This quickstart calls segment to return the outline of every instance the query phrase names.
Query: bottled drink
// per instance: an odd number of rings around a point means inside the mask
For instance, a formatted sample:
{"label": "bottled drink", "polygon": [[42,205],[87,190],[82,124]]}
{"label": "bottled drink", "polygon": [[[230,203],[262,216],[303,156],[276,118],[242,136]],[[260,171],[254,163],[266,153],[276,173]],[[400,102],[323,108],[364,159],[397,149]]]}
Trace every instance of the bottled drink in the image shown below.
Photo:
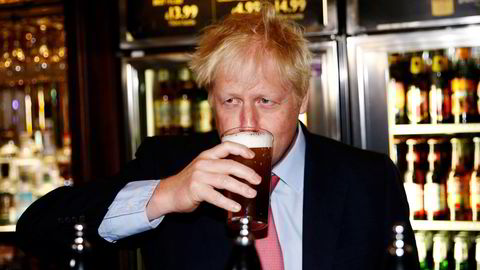
{"label": "bottled drink", "polygon": [[455,270],[468,270],[468,242],[467,238],[468,236],[465,232],[461,232],[455,236],[454,241],[454,252],[455,266]]}
{"label": "bottled drink", "polygon": [[421,57],[417,56],[413,56],[411,59],[411,63],[410,70],[412,76],[410,84],[407,91],[407,115],[409,120],[411,124],[425,123],[429,123],[428,94],[428,85],[425,77],[424,70],[424,63]]}
{"label": "bottled drink", "polygon": [[190,71],[185,67],[179,70],[178,78],[179,80],[177,88],[178,92],[175,99],[174,106],[175,106],[174,113],[174,122],[177,130],[179,134],[187,134],[191,133],[192,129],[192,96],[195,86],[194,82],[192,81]]}
{"label": "bottled drink", "polygon": [[447,182],[447,202],[450,214],[450,220],[471,220],[471,212],[469,196],[469,180],[466,176],[465,163],[461,159],[462,153],[464,146],[459,138],[451,138],[452,152],[452,160]]}
{"label": "bottled drink", "polygon": [[74,225],[74,231],[75,237],[72,246],[71,250],[72,254],[71,258],[69,262],[69,269],[79,270],[83,270],[94,269],[88,266],[90,262],[89,260],[90,244],[85,238],[84,231],[85,233],[85,224],[79,223]]}
{"label": "bottled drink", "polygon": [[225,269],[228,270],[262,270],[259,257],[254,244],[254,238],[253,234],[249,231],[249,220],[245,218],[241,220],[242,225],[240,229],[239,234],[234,241],[234,245],[230,256],[227,262]]}
{"label": "bottled drink", "polygon": [[429,163],[429,170],[426,175],[426,182],[424,188],[424,200],[425,210],[427,214],[427,220],[443,220],[447,219],[446,195],[445,191],[446,187],[446,180],[441,170],[440,161],[440,157],[439,153],[435,151],[438,146],[440,141],[437,139],[428,139],[429,149],[428,159]]}
{"label": "bottled drink", "polygon": [[423,184],[421,175],[422,173],[419,169],[415,164],[418,160],[418,156],[413,149],[418,142],[414,139],[408,139],[406,143],[407,143],[408,147],[407,158],[407,169],[404,175],[404,187],[406,192],[407,198],[410,208],[410,219],[424,219],[425,214],[423,201]]}
{"label": "bottled drink", "polygon": [[480,270],[480,235],[477,235],[475,239],[475,262],[476,268],[473,269]]}
{"label": "bottled drink", "polygon": [[446,123],[451,122],[452,115],[451,114],[451,92],[447,77],[448,59],[444,56],[440,54],[433,55],[432,66],[431,85],[430,89],[429,98],[430,104],[429,102],[430,115],[431,123]]}
{"label": "bottled drink", "polygon": [[387,260],[385,270],[405,270],[416,269],[415,264],[417,258],[414,258],[412,251],[412,247],[410,243],[406,243],[404,239],[405,239],[404,234],[405,229],[403,225],[399,224],[393,227],[393,236],[390,244],[387,250]]}
{"label": "bottled drink", "polygon": [[433,238],[433,259],[434,265],[433,269],[436,270],[447,270],[449,269],[448,254],[448,236],[443,233],[436,233]]}
{"label": "bottled drink", "polygon": [[415,233],[415,238],[420,266],[420,270],[429,270],[429,263],[427,255],[428,245],[426,232],[422,231],[420,231]]}
{"label": "bottled drink", "polygon": [[164,135],[169,134],[173,127],[173,90],[171,84],[169,72],[167,69],[160,69],[157,74],[157,85],[155,89],[154,96],[154,112],[155,134]]}
{"label": "bottled drink", "polygon": [[402,59],[402,55],[398,54],[393,54],[388,56],[389,64],[389,71],[390,75],[389,86],[389,91],[391,96],[394,100],[393,105],[394,103],[395,124],[405,124],[409,121],[407,121],[405,105],[406,96],[405,87],[405,81],[404,76],[405,73]]}
{"label": "bottled drink", "polygon": [[470,60],[470,48],[458,48],[456,51],[456,60],[454,72],[455,72],[454,77],[451,82],[452,94],[452,112],[455,123],[464,123],[473,122],[478,115],[477,106],[475,103],[475,94],[476,90],[474,69]]}
{"label": "bottled drink", "polygon": [[471,175],[470,182],[470,204],[472,208],[472,221],[479,221],[480,215],[480,158],[480,137],[473,137],[474,147],[474,169]]}
{"label": "bottled drink", "polygon": [[208,94],[205,89],[201,88],[197,88],[195,91],[194,110],[194,131],[198,133],[202,133],[209,132],[213,130],[213,114],[212,110],[208,101]]}

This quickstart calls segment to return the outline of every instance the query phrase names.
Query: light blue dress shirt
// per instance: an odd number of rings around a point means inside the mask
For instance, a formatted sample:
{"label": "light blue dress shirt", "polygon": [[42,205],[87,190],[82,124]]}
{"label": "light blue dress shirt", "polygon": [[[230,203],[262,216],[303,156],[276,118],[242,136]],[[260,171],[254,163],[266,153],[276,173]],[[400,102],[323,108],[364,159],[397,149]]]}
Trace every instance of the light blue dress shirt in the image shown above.
{"label": "light blue dress shirt", "polygon": [[[283,254],[285,270],[302,270],[302,236],[304,181],[305,149],[306,145],[302,129],[299,125],[296,140],[286,156],[276,164],[272,170],[275,175],[279,176],[280,180],[271,196],[271,205],[278,236]],[[149,222],[146,213],[146,206],[156,186],[160,180],[145,180],[128,183],[116,196],[102,222],[98,230],[99,235],[108,241],[113,242],[128,236],[158,227],[164,216]]]}

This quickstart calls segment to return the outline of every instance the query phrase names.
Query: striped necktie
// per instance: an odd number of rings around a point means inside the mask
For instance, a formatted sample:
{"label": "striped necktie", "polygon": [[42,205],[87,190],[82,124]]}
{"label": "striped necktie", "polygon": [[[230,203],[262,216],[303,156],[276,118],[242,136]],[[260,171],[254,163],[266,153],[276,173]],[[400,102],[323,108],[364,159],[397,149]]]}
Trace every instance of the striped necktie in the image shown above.
{"label": "striped necktie", "polygon": [[[263,270],[283,270],[284,268],[283,257],[281,248],[277,233],[275,224],[272,213],[271,204],[270,204],[268,212],[268,228],[267,237],[255,241],[256,248],[259,254],[261,264]],[[278,183],[280,179],[277,175],[273,175],[271,179],[270,192],[272,192]]]}

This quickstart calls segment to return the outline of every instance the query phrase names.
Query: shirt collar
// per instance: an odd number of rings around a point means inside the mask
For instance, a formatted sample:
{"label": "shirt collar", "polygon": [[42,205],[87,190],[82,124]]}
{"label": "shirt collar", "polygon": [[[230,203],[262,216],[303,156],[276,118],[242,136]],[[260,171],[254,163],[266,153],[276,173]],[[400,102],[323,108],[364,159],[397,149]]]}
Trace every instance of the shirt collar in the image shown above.
{"label": "shirt collar", "polygon": [[302,130],[300,123],[297,128],[297,132],[295,140],[293,145],[285,156],[273,167],[272,172],[276,175],[280,177],[281,181],[285,183],[290,187],[297,192],[303,191],[304,183],[304,180],[305,148],[306,148],[305,137]]}

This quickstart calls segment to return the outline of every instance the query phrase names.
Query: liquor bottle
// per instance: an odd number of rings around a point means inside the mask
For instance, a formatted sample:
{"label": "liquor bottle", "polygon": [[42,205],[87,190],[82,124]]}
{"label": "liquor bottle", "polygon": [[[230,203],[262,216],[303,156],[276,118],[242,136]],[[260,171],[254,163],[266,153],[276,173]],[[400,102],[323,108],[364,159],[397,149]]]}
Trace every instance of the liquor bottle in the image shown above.
{"label": "liquor bottle", "polygon": [[154,95],[154,112],[155,134],[162,135],[166,135],[172,133],[173,123],[173,89],[171,83],[170,75],[168,69],[160,69],[157,74],[157,84],[155,88]]}
{"label": "liquor bottle", "polygon": [[438,53],[433,56],[432,64],[431,83],[429,98],[430,119],[432,124],[441,123],[448,123],[452,121],[451,106],[451,91],[447,75],[448,61],[446,57]]}
{"label": "liquor bottle", "polygon": [[470,204],[472,208],[472,221],[479,221],[480,217],[480,137],[473,137],[474,147],[474,169],[471,175],[470,182]]}
{"label": "liquor bottle", "polygon": [[262,270],[259,257],[254,244],[254,238],[251,232],[247,229],[241,229],[238,237],[234,240],[234,244],[231,255],[228,260],[226,265],[225,270]]}
{"label": "liquor bottle", "polygon": [[475,263],[476,267],[473,269],[480,270],[480,235],[477,235],[475,239]]}
{"label": "liquor bottle", "polygon": [[192,130],[192,97],[195,85],[191,78],[191,74],[187,67],[184,67],[179,70],[178,76],[178,80],[179,79],[177,88],[178,92],[175,99],[174,105],[175,107],[174,112],[174,122],[179,134],[188,135]]}
{"label": "liquor bottle", "polygon": [[429,123],[428,94],[428,86],[426,78],[424,72],[424,63],[421,57],[417,56],[413,56],[411,59],[411,64],[410,68],[411,76],[411,81],[407,91],[407,115],[409,120],[411,124],[425,123]]}
{"label": "liquor bottle", "polygon": [[424,219],[425,214],[424,210],[423,189],[423,185],[421,177],[421,172],[417,166],[415,165],[418,160],[418,156],[415,151],[414,148],[418,141],[414,139],[408,139],[406,142],[408,146],[407,158],[407,169],[404,175],[404,187],[406,192],[407,198],[410,208],[410,219]]}
{"label": "liquor bottle", "polygon": [[194,108],[194,131],[198,133],[204,133],[209,132],[213,130],[213,114],[212,109],[208,101],[208,94],[206,90],[202,88],[197,87],[195,91]]}
{"label": "liquor bottle", "polygon": [[454,77],[451,82],[452,96],[452,112],[454,119],[454,123],[463,123],[474,122],[478,115],[477,103],[475,105],[475,94],[476,90],[474,69],[470,60],[470,48],[458,48],[456,51],[456,61],[454,71]]}
{"label": "liquor bottle", "polygon": [[433,237],[433,259],[434,265],[433,269],[436,270],[448,270],[449,268],[448,253],[448,236],[444,233],[436,233]]}
{"label": "liquor bottle", "polygon": [[402,55],[398,54],[393,54],[388,56],[390,78],[388,87],[390,95],[394,101],[391,103],[394,104],[395,124],[406,124],[407,122],[405,102],[406,98],[404,74],[406,73],[403,68]]}
{"label": "liquor bottle", "polygon": [[471,220],[471,212],[469,196],[469,177],[466,177],[465,163],[461,161],[462,152],[464,147],[459,138],[452,138],[451,140],[452,150],[452,158],[450,171],[448,172],[447,187],[447,203],[450,215],[450,220]]}
{"label": "liquor bottle", "polygon": [[461,232],[455,236],[454,239],[454,252],[455,266],[455,270],[467,270],[469,269],[468,264],[468,236],[465,232]]}
{"label": "liquor bottle", "polygon": [[428,260],[427,255],[428,246],[426,232],[422,231],[419,231],[415,233],[415,238],[417,249],[418,254],[418,258],[420,265],[420,269],[423,270],[428,270],[430,269]]}
{"label": "liquor bottle", "polygon": [[78,223],[74,225],[74,239],[73,243],[71,247],[71,258],[69,262],[69,269],[80,270],[84,270],[93,269],[90,264],[90,244],[85,238],[84,231],[85,233],[85,225],[82,223]]}
{"label": "liquor bottle", "polygon": [[413,256],[411,243],[406,243],[404,235],[405,227],[401,224],[397,224],[393,226],[393,234],[391,242],[387,250],[387,254],[386,267],[383,269],[390,270],[405,270],[416,269],[415,264],[417,259]]}
{"label": "liquor bottle", "polygon": [[425,209],[427,216],[427,220],[446,220],[447,218],[446,195],[445,191],[446,187],[446,180],[441,170],[440,157],[438,150],[439,145],[440,141],[437,139],[428,139],[429,149],[428,159],[429,163],[429,170],[426,175],[426,182],[424,188],[424,201]]}

